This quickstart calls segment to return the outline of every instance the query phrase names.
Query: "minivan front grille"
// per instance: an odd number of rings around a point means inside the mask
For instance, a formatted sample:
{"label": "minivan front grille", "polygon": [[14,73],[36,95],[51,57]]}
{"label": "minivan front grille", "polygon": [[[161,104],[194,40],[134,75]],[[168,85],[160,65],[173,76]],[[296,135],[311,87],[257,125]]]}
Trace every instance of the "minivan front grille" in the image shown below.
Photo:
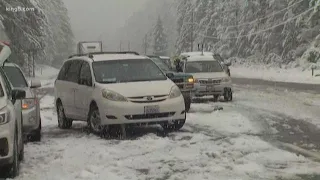
{"label": "minivan front grille", "polygon": [[144,96],[130,97],[126,98],[130,101],[136,103],[149,103],[160,102],[166,100],[168,97],[168,95],[152,95],[150,96]]}

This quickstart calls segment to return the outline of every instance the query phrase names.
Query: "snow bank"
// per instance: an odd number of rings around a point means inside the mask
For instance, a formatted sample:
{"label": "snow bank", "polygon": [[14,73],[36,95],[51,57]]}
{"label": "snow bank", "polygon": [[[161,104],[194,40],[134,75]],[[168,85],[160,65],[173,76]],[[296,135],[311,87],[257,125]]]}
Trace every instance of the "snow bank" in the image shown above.
{"label": "snow bank", "polygon": [[[36,76],[35,79],[39,79],[41,82],[42,88],[45,87],[52,87],[55,80],[60,70],[53,67],[46,65],[37,65],[35,73]],[[28,81],[29,81],[34,78],[32,77],[27,77]]]}
{"label": "snow bank", "polygon": [[[316,84],[320,84],[320,76],[316,77],[312,77],[311,74],[311,69],[303,71],[301,68],[284,69],[278,68],[272,67],[274,68],[269,68],[265,67],[262,65],[242,66],[239,65],[235,66],[231,66],[230,68],[232,77],[251,78],[260,79],[272,81],[292,82],[301,83]],[[320,68],[319,70],[315,70],[315,74],[320,74]]]}
{"label": "snow bank", "polygon": [[[266,89],[259,91],[248,87],[243,91],[238,91],[236,95],[236,100],[231,104],[234,106],[249,107],[255,110],[265,110],[268,114],[277,113],[299,120],[304,120],[308,122],[312,123],[320,127],[320,114],[319,110],[320,104],[320,94],[304,93],[291,92],[286,90],[284,91],[276,91],[273,89]],[[247,96],[250,95],[250,97]]]}
{"label": "snow bank", "polygon": [[216,111],[215,111],[208,113],[204,113],[202,112],[211,109],[211,111],[214,107],[208,104],[192,104],[192,110],[197,112],[199,113],[196,113],[188,114],[188,124],[196,125],[200,125],[210,127],[210,129],[214,129],[215,131],[220,133],[224,135],[228,134],[251,133],[259,133],[259,127],[255,127],[247,117],[245,117],[237,112],[228,110]]}

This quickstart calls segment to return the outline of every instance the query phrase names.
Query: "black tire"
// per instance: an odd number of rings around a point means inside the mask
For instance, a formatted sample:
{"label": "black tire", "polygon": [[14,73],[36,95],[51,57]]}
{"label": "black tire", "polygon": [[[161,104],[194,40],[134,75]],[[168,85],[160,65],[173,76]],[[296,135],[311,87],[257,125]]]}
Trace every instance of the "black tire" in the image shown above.
{"label": "black tire", "polygon": [[23,161],[24,159],[24,143],[22,139],[22,142],[21,147],[22,145],[19,155],[19,161]]}
{"label": "black tire", "polygon": [[166,122],[161,124],[162,128],[167,131],[177,131],[181,129],[184,125],[186,121],[186,112],[185,115],[184,119],[174,121],[173,123]]}
{"label": "black tire", "polygon": [[41,134],[41,118],[40,121],[38,128],[31,133],[33,134],[30,134],[29,139],[29,141],[34,142],[40,142],[41,140],[42,135]]}
{"label": "black tire", "polygon": [[225,92],[224,97],[224,101],[228,102],[233,100],[233,94],[231,89],[227,89],[229,90]]}
{"label": "black tire", "polygon": [[213,95],[213,101],[216,102],[218,101],[220,96],[218,95]]}
{"label": "black tire", "polygon": [[[88,122],[88,127],[90,128],[91,132],[95,133],[93,134],[101,135],[102,133],[106,133],[107,129],[107,126],[103,127],[105,126],[98,125],[94,123],[99,123],[101,122],[93,122],[94,118],[98,118],[100,119],[99,121],[101,121],[101,117],[100,116],[99,110],[97,106],[98,105],[91,105],[88,117],[87,124]],[[95,119],[96,120],[98,121],[98,119]],[[95,126],[97,127],[94,127]]]}
{"label": "black tire", "polygon": [[184,102],[185,100],[185,111],[188,112],[189,112],[191,105],[191,99],[192,98],[189,97],[185,98]]}
{"label": "black tire", "polygon": [[58,127],[61,129],[70,129],[72,126],[72,120],[66,117],[64,111],[64,109],[61,102],[58,102],[57,107],[58,124]]}
{"label": "black tire", "polygon": [[12,164],[9,165],[3,168],[5,170],[3,171],[7,173],[8,178],[14,178],[19,175],[19,172],[20,168],[19,164],[18,141],[17,132],[16,132],[14,140],[13,149],[13,160]]}

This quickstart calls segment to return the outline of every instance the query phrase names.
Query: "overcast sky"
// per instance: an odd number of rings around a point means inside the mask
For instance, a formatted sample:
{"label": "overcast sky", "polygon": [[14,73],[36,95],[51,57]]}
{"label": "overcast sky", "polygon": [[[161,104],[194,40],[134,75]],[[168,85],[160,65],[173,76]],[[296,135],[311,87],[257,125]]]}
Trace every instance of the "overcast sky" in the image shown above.
{"label": "overcast sky", "polygon": [[118,29],[124,25],[126,21],[133,13],[142,9],[148,0],[63,0],[69,12],[69,17],[70,17],[73,30],[76,37],[76,41],[85,40],[97,40],[102,38],[106,40],[112,37]]}

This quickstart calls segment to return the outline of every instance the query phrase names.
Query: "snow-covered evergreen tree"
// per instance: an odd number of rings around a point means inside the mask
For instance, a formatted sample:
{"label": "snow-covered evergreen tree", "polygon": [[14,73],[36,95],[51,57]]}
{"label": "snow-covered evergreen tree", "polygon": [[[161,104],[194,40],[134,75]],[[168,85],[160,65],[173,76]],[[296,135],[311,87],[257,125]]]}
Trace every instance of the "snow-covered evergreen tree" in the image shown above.
{"label": "snow-covered evergreen tree", "polygon": [[164,29],[163,24],[163,23],[160,16],[159,16],[155,26],[154,29],[153,35],[154,39],[153,50],[154,48],[154,54],[157,55],[167,55],[167,50],[168,46],[167,41],[167,36]]}
{"label": "snow-covered evergreen tree", "polygon": [[179,4],[178,5],[178,18],[177,22],[178,38],[176,44],[176,52],[178,53],[186,51],[190,51],[191,47],[191,43],[193,39],[193,29],[194,25],[192,21],[194,9],[193,5],[191,0],[181,0]]}
{"label": "snow-covered evergreen tree", "polygon": [[64,4],[61,0],[50,1],[52,0],[39,0],[38,4],[43,10],[47,17],[48,23],[51,28],[46,30],[47,34],[46,39],[47,37],[47,46],[46,51],[48,55],[46,61],[51,64],[58,66],[73,52],[75,47],[74,40],[74,36],[72,32],[67,10]]}
{"label": "snow-covered evergreen tree", "polygon": [[10,40],[15,57],[11,59],[22,66],[27,63],[29,58],[33,55],[37,63],[52,64],[53,60],[55,64],[61,63],[73,50],[74,46],[73,35],[67,13],[67,10],[61,0],[49,1],[51,0],[0,0],[0,7],[17,8],[18,6],[23,7],[33,8],[35,11],[17,11],[19,12],[8,11],[4,8],[0,8],[0,20],[4,27],[6,37]]}
{"label": "snow-covered evergreen tree", "polygon": [[252,60],[256,62],[271,64],[288,64],[302,57],[311,57],[320,57],[320,47],[315,46],[320,43],[319,37],[320,21],[320,0],[236,0],[197,0],[193,1],[185,0],[180,0],[177,9],[177,13],[178,17],[176,26],[179,33],[177,38],[176,47],[177,54],[182,51],[190,50],[191,35],[190,20],[190,12],[194,11],[197,28],[195,29],[196,43],[204,43],[207,50],[213,51],[221,54],[226,58],[234,56]]}
{"label": "snow-covered evergreen tree", "polygon": [[9,39],[11,43],[11,48],[16,56],[11,60],[22,66],[24,65],[27,58],[33,54],[37,58],[41,58],[44,53],[45,40],[45,36],[44,29],[47,24],[45,16],[42,11],[35,6],[31,1],[27,0],[0,0],[0,6],[10,8],[23,7],[34,8],[34,11],[16,11],[18,12],[11,11],[7,11],[6,8],[0,8],[0,15],[3,17],[1,21],[2,21],[6,34]]}

